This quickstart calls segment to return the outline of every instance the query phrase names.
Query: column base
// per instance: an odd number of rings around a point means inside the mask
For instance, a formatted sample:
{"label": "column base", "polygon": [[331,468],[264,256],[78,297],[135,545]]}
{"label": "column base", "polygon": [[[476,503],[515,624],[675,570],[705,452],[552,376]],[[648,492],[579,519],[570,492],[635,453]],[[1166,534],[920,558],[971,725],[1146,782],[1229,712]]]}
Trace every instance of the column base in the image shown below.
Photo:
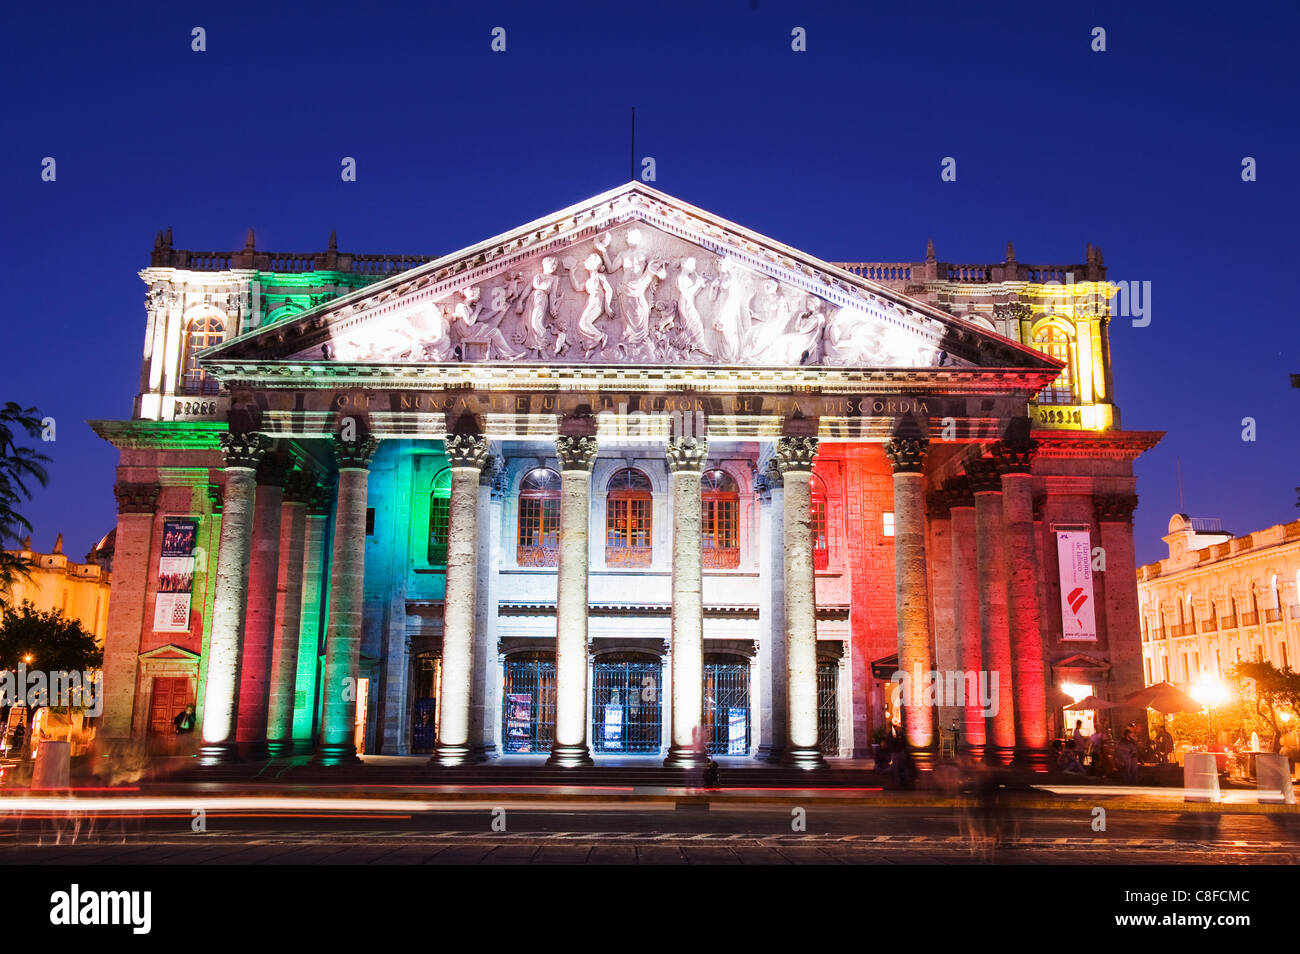
{"label": "column base", "polygon": [[315,742],[310,739],[294,739],[291,744],[291,750],[293,755],[308,755],[313,753],[316,747]]}
{"label": "column base", "polygon": [[324,744],[320,745],[313,760],[317,764],[328,766],[362,764],[354,745],[350,743]]}
{"label": "column base", "polygon": [[449,767],[455,767],[471,764],[482,760],[477,747],[466,744],[450,744],[438,743],[435,747],[435,751],[429,762],[430,766]]}
{"label": "column base", "polygon": [[662,766],[666,768],[676,768],[687,769],[706,768],[716,765],[706,750],[700,748],[674,745],[670,747]]}
{"label": "column base", "polygon": [[969,745],[959,746],[958,751],[959,755],[963,755],[971,760],[975,762],[984,762],[986,755],[986,745],[983,743],[974,743]]}
{"label": "column base", "polygon": [[586,744],[563,744],[555,743],[552,748],[550,755],[545,763],[546,767],[560,767],[564,768],[593,766],[594,762]]}
{"label": "column base", "polygon": [[1008,767],[1012,764],[1015,754],[1015,746],[1001,746],[989,744],[985,746],[984,762],[988,764],[1003,767]]}
{"label": "column base", "polygon": [[1050,754],[1046,749],[1022,747],[1016,750],[1013,760],[1013,766],[1028,769],[1037,774],[1042,774],[1048,771],[1050,758]]}
{"label": "column base", "polygon": [[266,755],[271,759],[286,757],[293,754],[294,750],[294,745],[292,741],[288,740],[268,740],[266,744]]}
{"label": "column base", "polygon": [[934,767],[939,761],[937,748],[931,744],[924,746],[912,746],[910,750],[914,761],[919,769],[926,771],[932,771]]}
{"label": "column base", "polygon": [[808,770],[824,769],[828,767],[819,748],[814,746],[793,746],[786,749],[782,754],[780,762],[784,766]]}
{"label": "column base", "polygon": [[205,743],[200,746],[198,754],[198,761],[200,766],[209,767],[235,764],[241,761],[236,743]]}

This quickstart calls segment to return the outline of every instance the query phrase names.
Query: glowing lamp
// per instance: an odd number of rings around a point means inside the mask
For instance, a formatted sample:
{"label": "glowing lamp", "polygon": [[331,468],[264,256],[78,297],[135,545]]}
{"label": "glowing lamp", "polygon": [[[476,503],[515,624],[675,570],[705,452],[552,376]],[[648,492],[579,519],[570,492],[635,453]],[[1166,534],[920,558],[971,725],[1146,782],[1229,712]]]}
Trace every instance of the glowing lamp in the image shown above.
{"label": "glowing lamp", "polygon": [[1212,676],[1203,676],[1191,690],[1190,695],[1204,707],[1209,708],[1220,706],[1226,703],[1230,697],[1229,690],[1216,678]]}

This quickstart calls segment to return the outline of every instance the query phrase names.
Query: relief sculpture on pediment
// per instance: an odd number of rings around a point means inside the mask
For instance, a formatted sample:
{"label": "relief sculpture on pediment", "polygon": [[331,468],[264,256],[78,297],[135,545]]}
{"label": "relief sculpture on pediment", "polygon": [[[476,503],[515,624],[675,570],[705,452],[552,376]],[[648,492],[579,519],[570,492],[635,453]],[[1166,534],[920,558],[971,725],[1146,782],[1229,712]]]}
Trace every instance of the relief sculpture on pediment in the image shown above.
{"label": "relief sculpture on pediment", "polygon": [[327,359],[352,362],[428,363],[433,362],[518,361],[693,365],[916,367],[934,364],[938,351],[899,321],[887,322],[869,311],[869,305],[843,307],[792,284],[759,272],[749,264],[652,227],[631,224],[605,230],[560,250],[512,262],[505,270],[369,321],[354,321],[319,350]]}

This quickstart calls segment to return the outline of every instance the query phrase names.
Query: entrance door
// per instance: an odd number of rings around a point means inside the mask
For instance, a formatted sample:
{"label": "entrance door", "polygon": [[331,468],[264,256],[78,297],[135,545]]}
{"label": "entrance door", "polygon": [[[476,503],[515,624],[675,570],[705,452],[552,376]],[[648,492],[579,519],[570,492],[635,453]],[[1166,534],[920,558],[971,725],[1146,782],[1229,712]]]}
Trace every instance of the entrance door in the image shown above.
{"label": "entrance door", "polygon": [[190,692],[190,680],[188,676],[178,677],[154,677],[150,710],[149,731],[151,735],[176,735],[174,720],[177,715],[193,702]]}
{"label": "entrance door", "polygon": [[746,756],[750,751],[750,707],[749,703],[750,665],[741,657],[706,657],[704,668],[704,726],[710,754]]}
{"label": "entrance door", "polygon": [[556,694],[556,668],[553,655],[512,656],[506,659],[504,672],[502,749],[504,753],[548,753],[554,741]]}
{"label": "entrance door", "polygon": [[647,654],[602,655],[594,664],[593,681],[591,735],[594,751],[604,753],[657,753],[661,750],[662,722],[661,661]]}
{"label": "entrance door", "polygon": [[819,747],[822,755],[837,756],[839,751],[839,721],[838,684],[839,666],[835,660],[820,660],[817,665],[818,711],[818,725]]}

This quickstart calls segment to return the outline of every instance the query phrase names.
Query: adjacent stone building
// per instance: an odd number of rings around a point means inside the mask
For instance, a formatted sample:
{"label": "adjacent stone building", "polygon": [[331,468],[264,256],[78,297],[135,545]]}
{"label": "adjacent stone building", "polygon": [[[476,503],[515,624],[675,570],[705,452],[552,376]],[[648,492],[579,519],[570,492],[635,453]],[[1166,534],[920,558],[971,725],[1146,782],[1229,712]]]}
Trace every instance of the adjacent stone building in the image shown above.
{"label": "adjacent stone building", "polygon": [[[992,759],[1038,761],[1063,718],[1055,688],[1069,682],[1118,699],[1143,684],[1132,538],[1136,458],[1161,435],[1122,430],[1113,392],[1107,331],[1110,294],[1099,249],[1072,265],[991,264],[913,263],[827,263],[636,182],[439,259],[355,255],[258,252],[206,253],[178,250],[160,233],[149,269],[144,363],[132,418],[91,423],[122,452],[104,735],[146,734],[187,693],[199,706],[206,761],[303,748],[335,763],[366,753],[432,752],[439,763],[544,752],[555,765],[583,765],[595,754],[642,754],[685,767],[712,755],[770,757],[805,766],[868,752],[873,735],[898,718],[924,753],[940,728],[958,721],[963,744]],[[900,712],[887,682],[900,669],[925,684],[991,686],[997,707],[936,692]]]}
{"label": "adjacent stone building", "polygon": [[1175,514],[1170,519],[1166,540],[1170,557],[1137,569],[1144,673],[1147,684],[1167,681],[1189,690],[1206,678],[1218,679],[1241,660],[1268,661],[1278,667],[1295,666],[1300,652],[1300,519],[1239,536],[1222,531],[1220,520]]}
{"label": "adjacent stone building", "polygon": [[87,554],[85,562],[72,561],[63,551],[62,533],[58,534],[51,552],[43,553],[34,550],[30,536],[23,543],[23,549],[8,552],[26,559],[31,567],[27,573],[17,575],[11,588],[3,594],[6,603],[14,607],[28,601],[38,610],[44,612],[61,611],[66,617],[78,620],[85,631],[91,634],[102,647],[108,627],[112,536],[111,532]]}

